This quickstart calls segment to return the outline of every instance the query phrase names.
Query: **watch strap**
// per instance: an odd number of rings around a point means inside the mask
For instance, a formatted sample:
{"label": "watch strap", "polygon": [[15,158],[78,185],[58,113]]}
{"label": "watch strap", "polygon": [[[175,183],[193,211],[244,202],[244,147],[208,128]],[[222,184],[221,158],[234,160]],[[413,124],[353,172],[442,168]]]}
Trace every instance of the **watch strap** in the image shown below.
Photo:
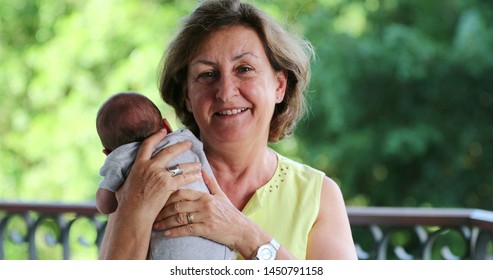
{"label": "watch strap", "polygon": [[[267,243],[260,246],[252,259],[255,260],[272,260],[276,258],[277,253],[281,246],[279,242],[273,238],[270,242]],[[270,254],[269,258],[264,258],[264,254],[265,250],[269,250],[267,251],[271,253]]]}
{"label": "watch strap", "polygon": [[278,241],[273,238],[269,243],[270,244],[274,247],[277,252],[279,250],[281,245],[280,244]]}

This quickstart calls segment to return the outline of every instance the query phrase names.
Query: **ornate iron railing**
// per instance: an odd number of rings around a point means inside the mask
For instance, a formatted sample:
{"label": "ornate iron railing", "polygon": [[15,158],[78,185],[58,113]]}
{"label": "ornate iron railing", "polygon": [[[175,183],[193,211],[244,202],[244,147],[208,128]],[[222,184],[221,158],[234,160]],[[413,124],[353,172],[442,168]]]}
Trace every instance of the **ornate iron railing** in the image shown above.
{"label": "ornate iron railing", "polygon": [[493,212],[475,209],[446,209],[369,207],[371,208],[349,208],[348,211],[359,259],[400,259],[404,260],[423,259],[443,259],[447,260],[468,259],[493,259]]}
{"label": "ornate iron railing", "polygon": [[[474,209],[428,209],[422,208],[348,207],[348,212],[359,259],[493,259],[493,212]],[[11,203],[0,201],[0,259],[95,259],[106,227],[106,217],[99,214],[94,205],[84,204]]]}
{"label": "ornate iron railing", "polygon": [[27,203],[18,203],[0,202],[0,259],[96,259],[98,250],[103,237],[106,225],[106,217],[98,212],[94,205],[86,204]]}

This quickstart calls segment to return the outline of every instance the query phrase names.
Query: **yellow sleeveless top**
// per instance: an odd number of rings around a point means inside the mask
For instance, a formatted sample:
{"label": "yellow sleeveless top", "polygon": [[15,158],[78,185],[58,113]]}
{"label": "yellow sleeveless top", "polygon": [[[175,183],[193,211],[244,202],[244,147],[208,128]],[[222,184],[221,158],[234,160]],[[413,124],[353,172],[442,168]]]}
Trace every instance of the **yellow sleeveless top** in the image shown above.
{"label": "yellow sleeveless top", "polygon": [[319,212],[321,191],[323,180],[325,174],[320,171],[306,165],[298,163],[279,154],[277,154],[278,161],[277,168],[273,176],[269,182],[257,190],[245,207],[242,212],[262,228],[268,232],[283,246],[298,259],[306,259],[307,244],[309,234]]}

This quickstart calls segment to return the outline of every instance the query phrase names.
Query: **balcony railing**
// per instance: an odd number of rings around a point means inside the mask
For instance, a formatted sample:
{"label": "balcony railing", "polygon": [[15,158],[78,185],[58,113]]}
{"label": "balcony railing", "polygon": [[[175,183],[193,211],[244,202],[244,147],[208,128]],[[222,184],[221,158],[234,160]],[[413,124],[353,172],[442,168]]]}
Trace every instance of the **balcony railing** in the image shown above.
{"label": "balcony railing", "polygon": [[[359,259],[493,259],[493,212],[474,209],[443,209],[371,207],[365,208],[349,207],[348,212]],[[103,237],[106,225],[106,217],[99,214],[94,205],[78,204],[7,203],[0,201],[0,259],[96,259],[98,249]]]}
{"label": "balcony railing", "polygon": [[371,208],[348,208],[348,212],[359,259],[401,259],[405,260],[420,259],[443,259],[447,260],[468,259],[493,259],[493,212],[475,209],[443,209],[369,207]]}

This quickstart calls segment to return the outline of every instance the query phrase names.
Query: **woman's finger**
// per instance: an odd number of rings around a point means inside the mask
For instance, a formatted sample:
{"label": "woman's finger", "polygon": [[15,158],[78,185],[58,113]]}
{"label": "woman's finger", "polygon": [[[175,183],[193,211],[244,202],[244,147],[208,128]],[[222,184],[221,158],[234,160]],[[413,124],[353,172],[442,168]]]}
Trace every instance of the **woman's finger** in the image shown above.
{"label": "woman's finger", "polygon": [[189,149],[192,145],[192,141],[182,141],[164,148],[156,154],[153,158],[158,162],[168,162],[173,158]]}
{"label": "woman's finger", "polygon": [[[194,207],[190,207],[189,210],[183,211],[168,217],[161,221],[154,223],[153,228],[155,230],[164,230],[177,227],[182,226],[193,223],[200,223],[203,219],[203,213]],[[183,206],[183,210],[188,207]]]}
{"label": "woman's finger", "polygon": [[171,237],[192,236],[205,236],[206,230],[206,226],[200,223],[190,223],[188,224],[170,229],[168,229],[164,231],[164,235],[167,237]]}
{"label": "woman's finger", "polygon": [[[190,162],[186,163],[182,163],[175,165],[172,166],[165,169],[168,173],[169,171],[170,176],[178,178],[183,175],[185,175],[189,173],[199,173],[201,176],[200,171],[202,166],[201,163],[197,162]],[[176,169],[174,168],[182,169],[180,170],[184,173],[174,175],[174,171],[171,169]]]}
{"label": "woman's finger", "polygon": [[203,168],[202,170],[202,176],[205,183],[209,189],[209,190],[212,195],[219,194],[224,194],[222,190],[218,184],[214,177],[209,176],[209,175]]}
{"label": "woman's finger", "polygon": [[167,204],[167,206],[180,201],[187,201],[185,200],[192,201],[197,200],[203,195],[209,195],[209,194],[202,192],[190,189],[180,189],[173,193],[173,194],[168,200],[166,206]]}
{"label": "woman's finger", "polygon": [[151,158],[155,148],[158,143],[165,137],[167,133],[166,129],[161,129],[145,139],[142,143],[137,153],[136,157],[136,161],[147,160]]}
{"label": "woman's finger", "polygon": [[202,168],[202,177],[204,181],[212,195],[218,196],[222,197],[224,201],[227,201],[231,206],[232,204],[232,203],[227,196],[223,191],[216,180],[215,177],[209,176],[206,171]]}
{"label": "woman's finger", "polygon": [[172,184],[178,188],[195,182],[199,180],[202,176],[200,170],[202,164],[195,162],[190,163],[180,164],[177,167],[181,169],[183,172],[175,176],[174,172],[168,169],[164,169],[169,180]]}
{"label": "woman's finger", "polygon": [[189,189],[181,189],[174,192],[168,199],[165,206],[156,217],[155,221],[163,226],[166,224],[165,219],[180,212],[187,211],[196,211],[201,206],[195,203],[195,207],[191,207],[192,202],[199,200],[202,195],[210,195],[205,193]]}

